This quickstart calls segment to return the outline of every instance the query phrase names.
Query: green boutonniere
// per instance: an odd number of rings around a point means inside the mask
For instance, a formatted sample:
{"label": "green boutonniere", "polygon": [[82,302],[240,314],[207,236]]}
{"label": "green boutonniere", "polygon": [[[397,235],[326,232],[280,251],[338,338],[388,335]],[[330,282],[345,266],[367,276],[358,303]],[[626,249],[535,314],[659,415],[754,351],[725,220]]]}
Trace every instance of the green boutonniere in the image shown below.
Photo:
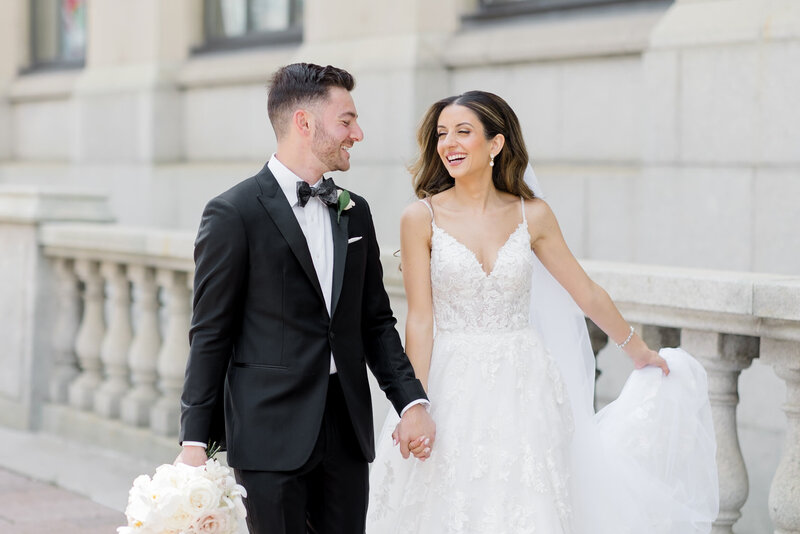
{"label": "green boutonniere", "polygon": [[339,189],[337,195],[337,223],[339,222],[342,212],[351,209],[356,203],[352,200],[348,191],[343,189]]}

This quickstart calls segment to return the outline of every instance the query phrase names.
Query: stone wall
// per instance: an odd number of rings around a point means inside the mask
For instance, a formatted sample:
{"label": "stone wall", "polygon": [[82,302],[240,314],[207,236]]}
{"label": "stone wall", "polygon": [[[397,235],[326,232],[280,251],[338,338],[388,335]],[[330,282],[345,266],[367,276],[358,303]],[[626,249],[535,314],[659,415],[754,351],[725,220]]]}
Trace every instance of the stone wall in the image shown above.
{"label": "stone wall", "polygon": [[395,4],[307,1],[304,14],[305,40],[298,44],[198,55],[191,50],[203,41],[200,0],[142,1],[122,14],[102,3],[89,3],[90,37],[86,69],[18,74],[27,61],[26,1],[10,0],[0,7],[0,18],[7,25],[0,60],[0,182],[96,188],[109,194],[112,208],[120,222],[194,230],[206,199],[257,171],[275,147],[266,115],[266,79],[277,66],[299,59],[341,65],[353,71],[358,81],[355,96],[367,138],[353,152],[353,169],[336,180],[372,199],[379,235],[386,249],[398,247],[398,215],[412,198],[406,167],[415,155],[414,129],[425,108],[437,98],[472,88],[490,89],[506,97],[520,116],[535,165],[575,254],[588,258],[784,273],[800,270],[800,238],[794,230],[800,218],[792,203],[800,185],[800,122],[792,96],[800,92],[800,23],[792,0],[749,0],[653,2],[480,21],[462,16],[475,11],[474,3],[456,0]]}

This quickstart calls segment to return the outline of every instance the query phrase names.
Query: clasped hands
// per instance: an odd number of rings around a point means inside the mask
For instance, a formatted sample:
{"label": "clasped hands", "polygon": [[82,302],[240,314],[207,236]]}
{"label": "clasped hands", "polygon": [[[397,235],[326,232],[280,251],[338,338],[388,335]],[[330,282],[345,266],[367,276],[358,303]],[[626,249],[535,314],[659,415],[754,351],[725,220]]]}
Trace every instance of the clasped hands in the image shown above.
{"label": "clasped hands", "polygon": [[392,434],[394,444],[400,446],[401,455],[406,459],[411,455],[423,461],[429,458],[434,444],[436,431],[435,424],[423,405],[419,404],[407,409]]}

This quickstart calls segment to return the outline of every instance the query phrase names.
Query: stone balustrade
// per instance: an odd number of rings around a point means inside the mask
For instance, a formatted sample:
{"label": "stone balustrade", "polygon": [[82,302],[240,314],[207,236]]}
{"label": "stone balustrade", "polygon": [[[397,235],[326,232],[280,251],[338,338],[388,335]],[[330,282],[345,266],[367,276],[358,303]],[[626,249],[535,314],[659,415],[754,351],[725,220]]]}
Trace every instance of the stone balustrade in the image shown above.
{"label": "stone balustrade", "polygon": [[626,318],[635,323],[671,329],[679,334],[679,345],[699,359],[708,372],[710,397],[718,447],[717,454],[720,482],[720,513],[712,534],[733,533],[732,528],[741,515],[740,511],[748,496],[748,477],[739,443],[736,414],[739,397],[738,387],[740,374],[757,358],[770,365],[785,384],[787,393],[783,409],[787,418],[787,429],[780,461],[769,494],[769,511],[777,534],[800,534],[800,277],[687,269],[658,266],[626,265],[587,261],[584,266],[591,277],[608,291]]}
{"label": "stone balustrade", "polygon": [[[42,225],[39,238],[54,279],[53,305],[57,315],[51,335],[53,357],[50,372],[49,401],[44,408],[43,425],[49,431],[86,439],[86,435],[119,449],[134,448],[139,455],[148,443],[157,443],[174,455],[183,372],[188,353],[193,235],[93,224],[49,224]],[[680,346],[696,356],[708,370],[710,395],[718,445],[721,508],[713,533],[731,533],[750,488],[739,442],[736,415],[739,398],[739,378],[756,358],[770,365],[786,386],[787,433],[769,496],[769,507],[776,534],[800,533],[800,278],[586,261],[582,262],[588,273],[611,294],[621,310],[651,345]],[[395,257],[384,257],[387,287],[402,326],[405,304]],[[608,342],[603,333],[591,327],[593,347],[597,352]],[[101,433],[114,435],[114,439],[100,438]]]}
{"label": "stone balustrade", "polygon": [[192,249],[194,236],[188,233],[106,225],[53,223],[41,225],[39,236],[44,256],[49,260],[55,280],[56,327],[52,335],[54,358],[49,386],[50,396],[42,417],[45,429],[73,437],[91,435],[93,441],[129,452],[152,451],[157,460],[165,460],[177,450],[176,438],[179,426],[180,399],[187,357],[193,271]]}

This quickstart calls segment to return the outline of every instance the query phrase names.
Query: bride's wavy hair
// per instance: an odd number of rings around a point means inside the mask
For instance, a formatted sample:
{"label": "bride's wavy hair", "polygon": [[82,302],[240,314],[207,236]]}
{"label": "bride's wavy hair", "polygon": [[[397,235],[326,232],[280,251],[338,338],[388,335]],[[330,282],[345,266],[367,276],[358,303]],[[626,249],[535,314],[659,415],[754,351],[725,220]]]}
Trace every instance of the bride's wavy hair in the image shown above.
{"label": "bride's wavy hair", "polygon": [[529,199],[535,198],[533,192],[524,181],[524,173],[529,160],[519,121],[514,111],[502,98],[492,93],[483,91],[469,91],[460,95],[448,97],[434,103],[426,113],[417,131],[417,140],[419,148],[419,156],[409,169],[413,176],[413,184],[416,195],[420,198],[428,197],[453,187],[454,180],[447,171],[437,151],[438,138],[437,133],[438,119],[443,110],[452,105],[460,105],[468,108],[475,113],[483,126],[486,139],[489,140],[502,133],[505,139],[504,147],[495,158],[492,170],[492,179],[496,189]]}

